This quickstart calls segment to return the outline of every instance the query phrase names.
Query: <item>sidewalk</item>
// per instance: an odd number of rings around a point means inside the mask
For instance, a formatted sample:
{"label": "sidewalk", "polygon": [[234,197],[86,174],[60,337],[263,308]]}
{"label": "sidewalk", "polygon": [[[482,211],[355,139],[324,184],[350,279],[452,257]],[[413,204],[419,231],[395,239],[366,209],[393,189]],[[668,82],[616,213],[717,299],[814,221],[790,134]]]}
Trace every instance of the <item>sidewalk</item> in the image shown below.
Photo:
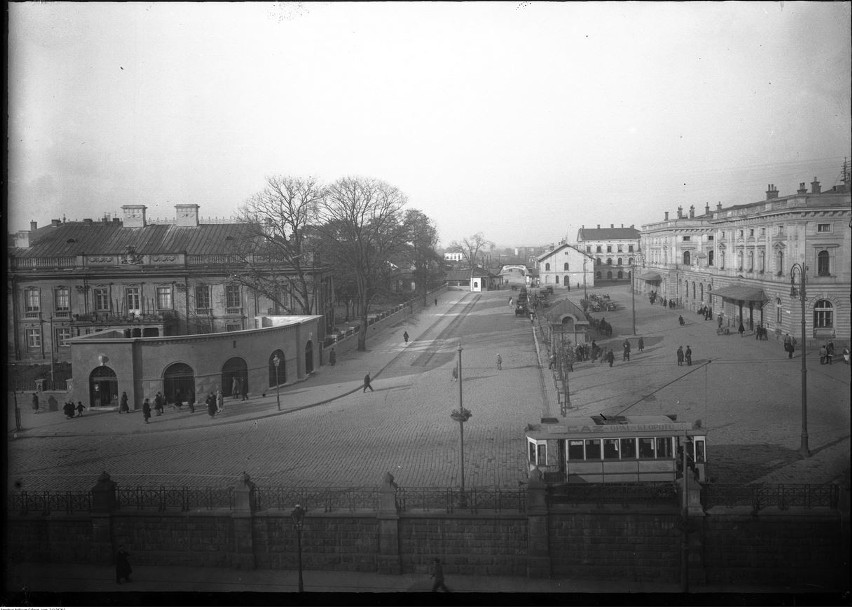
{"label": "sidewalk", "polygon": [[[227,398],[222,412],[211,418],[203,404],[197,404],[193,414],[186,405],[179,410],[167,405],[162,416],[151,415],[150,424],[145,424],[140,409],[119,415],[117,408],[87,409],[83,416],[68,420],[61,410],[33,413],[29,404],[19,392],[17,399],[22,418],[23,432],[15,432],[14,412],[10,408],[7,423],[8,435],[13,438],[25,438],[104,435],[117,432],[137,434],[161,434],[166,431],[195,429],[273,417],[324,404],[360,390],[363,386],[364,375],[369,372],[374,383],[381,378],[381,373],[401,352],[417,343],[418,338],[434,326],[442,322],[456,305],[467,302],[473,295],[464,291],[446,291],[440,295],[438,307],[431,304],[400,322],[375,331],[367,330],[367,352],[352,351],[338,358],[335,367],[326,363],[306,378],[280,387],[280,412],[275,389],[267,390],[266,395],[250,397],[246,402]],[[410,339],[406,346],[402,337],[403,329],[409,333]]]}

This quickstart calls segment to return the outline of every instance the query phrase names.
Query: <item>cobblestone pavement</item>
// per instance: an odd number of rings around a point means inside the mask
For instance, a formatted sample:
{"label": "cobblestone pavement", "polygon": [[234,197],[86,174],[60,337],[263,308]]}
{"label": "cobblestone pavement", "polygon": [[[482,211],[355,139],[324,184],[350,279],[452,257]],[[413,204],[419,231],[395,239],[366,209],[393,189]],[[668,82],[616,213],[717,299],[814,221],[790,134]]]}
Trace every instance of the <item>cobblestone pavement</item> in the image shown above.
{"label": "cobblestone pavement", "polygon": [[[474,414],[464,426],[465,485],[513,488],[527,476],[523,426],[559,412],[550,372],[541,368],[536,346],[545,349],[528,319],[516,317],[506,303],[506,291],[476,294],[453,291],[443,294],[439,306],[428,307],[395,326],[369,333],[368,351],[339,358],[336,367],[324,366],[308,380],[281,389],[282,411],[277,410],[275,394],[227,404],[223,413],[211,420],[203,409],[171,411],[145,425],[140,413],[91,412],[69,421],[59,412],[32,414],[19,394],[24,431],[15,435],[13,414],[8,410],[9,488],[31,491],[89,489],[104,469],[121,485],[231,485],[244,470],[260,485],[375,486],[387,470],[404,486],[457,486],[460,482],[459,453],[460,429],[449,413],[459,405],[459,385],[450,374],[462,347],[463,405]],[[708,449],[712,477],[721,482],[819,483],[837,480],[848,466],[850,453],[849,368],[844,365],[820,366],[815,354],[808,354],[808,431],[812,457],[803,461],[798,455],[801,425],[800,359],[788,360],[778,342],[716,335],[715,324],[694,314],[652,307],[642,295],[636,295],[636,329],[645,339],[645,351],[639,353],[632,330],[629,288],[607,288],[597,292],[608,292],[620,308],[604,314],[616,331],[603,345],[611,344],[618,357],[614,366],[578,362],[570,379],[572,414],[677,414],[679,419],[701,419],[709,430]],[[676,367],[674,354],[678,344],[694,351],[693,367]],[[633,345],[631,362],[622,362],[620,345],[628,335]],[[361,392],[362,376],[370,371],[375,392]],[[580,292],[557,293],[554,298],[578,298]],[[503,371],[496,370],[497,352],[503,357]],[[679,312],[688,320],[684,327],[677,325]],[[405,345],[401,334],[407,330],[412,339]]]}

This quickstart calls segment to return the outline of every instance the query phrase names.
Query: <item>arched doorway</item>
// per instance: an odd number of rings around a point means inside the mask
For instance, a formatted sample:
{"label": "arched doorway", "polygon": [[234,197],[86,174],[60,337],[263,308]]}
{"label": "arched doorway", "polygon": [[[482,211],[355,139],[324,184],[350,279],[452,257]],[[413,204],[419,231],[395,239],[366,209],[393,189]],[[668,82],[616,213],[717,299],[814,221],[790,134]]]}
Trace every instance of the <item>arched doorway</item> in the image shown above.
{"label": "arched doorway", "polygon": [[[271,354],[269,360],[269,387],[273,387],[286,383],[286,364],[284,352],[279,349]],[[276,375],[276,367],[274,362],[276,355],[279,360],[279,364],[277,368],[277,378]]]}
{"label": "arched doorway", "polygon": [[249,390],[248,383],[247,366],[245,361],[241,358],[237,357],[233,357],[226,361],[222,368],[222,374],[221,388],[224,396],[232,396],[236,397],[242,394],[247,395]]}
{"label": "arched doorway", "polygon": [[163,389],[164,397],[167,403],[175,403],[179,393],[182,404],[186,403],[195,397],[195,388],[194,371],[190,366],[184,363],[179,362],[173,364],[166,368],[163,374]]}
{"label": "arched doorway", "polygon": [[91,372],[89,380],[90,398],[90,405],[95,407],[113,405],[118,403],[118,388],[117,377],[115,373],[110,367],[105,366],[101,366],[96,368]]}
{"label": "arched doorway", "polygon": [[309,374],[313,372],[313,348],[312,341],[308,341],[305,346],[305,375]]}
{"label": "arched doorway", "polygon": [[570,283],[569,277],[567,274],[563,279],[563,284],[565,287],[569,287],[569,281]]}

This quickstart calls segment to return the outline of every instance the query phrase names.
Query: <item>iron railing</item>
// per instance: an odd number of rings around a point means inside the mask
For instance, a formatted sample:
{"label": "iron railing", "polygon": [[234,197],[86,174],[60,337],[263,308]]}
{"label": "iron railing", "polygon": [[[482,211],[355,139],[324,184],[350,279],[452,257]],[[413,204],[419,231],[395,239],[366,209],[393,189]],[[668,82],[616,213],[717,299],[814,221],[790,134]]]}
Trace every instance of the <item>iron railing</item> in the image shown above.
{"label": "iron railing", "polygon": [[116,485],[116,500],[118,509],[127,508],[139,510],[155,509],[159,511],[174,509],[185,511],[200,509],[210,510],[217,509],[233,509],[234,505],[233,488],[195,488],[185,487],[177,488],[136,486],[131,488],[123,488]]}
{"label": "iron railing", "polygon": [[786,509],[791,507],[818,508],[822,507],[836,509],[839,501],[839,489],[838,485],[823,484],[734,485],[713,483],[702,485],[701,501],[704,508],[719,506],[733,507],[738,506],[749,506],[755,512],[768,507],[775,507]]}
{"label": "iron railing", "polygon": [[377,511],[379,506],[379,493],[377,488],[271,488],[255,487],[252,494],[254,510],[291,510],[298,504],[308,512],[357,511]]}
{"label": "iron railing", "polygon": [[524,488],[507,490],[499,488],[469,488],[462,494],[458,488],[423,488],[407,487],[398,489],[396,495],[397,507],[401,512],[418,511],[430,511],[450,513],[468,511],[476,514],[481,510],[486,510],[499,512],[508,511],[524,512],[526,508],[526,492]]}
{"label": "iron railing", "polygon": [[650,482],[646,483],[608,483],[604,484],[586,483],[573,483],[557,487],[549,488],[547,497],[548,505],[583,504],[594,504],[598,506],[609,504],[619,504],[623,506],[652,503],[659,504],[675,504],[679,501],[680,493],[677,485],[673,482]]}
{"label": "iron railing", "polygon": [[72,492],[41,492],[37,493],[21,492],[10,495],[8,506],[10,514],[23,514],[36,513],[46,515],[53,513],[62,513],[69,514],[83,512],[90,512],[92,507],[92,499],[91,492]]}

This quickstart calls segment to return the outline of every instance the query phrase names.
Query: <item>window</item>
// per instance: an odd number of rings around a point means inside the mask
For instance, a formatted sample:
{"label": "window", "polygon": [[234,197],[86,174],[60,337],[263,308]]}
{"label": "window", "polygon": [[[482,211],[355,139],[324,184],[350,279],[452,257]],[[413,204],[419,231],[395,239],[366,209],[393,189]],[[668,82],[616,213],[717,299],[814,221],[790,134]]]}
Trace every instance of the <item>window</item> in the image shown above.
{"label": "window", "polygon": [[584,460],[584,440],[568,440],[568,460]]}
{"label": "window", "polygon": [[608,265],[612,265],[612,258],[607,258],[606,263]]}
{"label": "window", "polygon": [[636,438],[621,438],[620,441],[620,451],[622,459],[636,459]]}
{"label": "window", "polygon": [[695,454],[694,459],[696,463],[705,463],[705,440],[695,440]]}
{"label": "window", "polygon": [[70,289],[65,287],[60,287],[55,289],[55,311],[58,317],[59,316],[67,317],[70,312]]}
{"label": "window", "polygon": [[27,328],[26,331],[27,344],[28,348],[41,348],[41,330],[37,328]]}
{"label": "window", "polygon": [[568,271],[569,269],[569,265],[566,261],[566,263],[564,263],[563,269],[564,271]]}
{"label": "window", "polygon": [[632,257],[628,259],[628,263],[629,265],[633,265],[634,263],[634,257],[633,259]]}
{"label": "window", "polygon": [[623,260],[622,258],[618,258],[617,261],[617,265],[620,266],[623,264]]}
{"label": "window", "polygon": [[741,229],[739,232],[739,237],[742,238],[744,237],[744,230]]}
{"label": "window", "polygon": [[169,310],[173,309],[172,302],[172,288],[169,286],[161,286],[156,288],[157,294],[157,309],[162,310]]}
{"label": "window", "polygon": [[782,251],[778,249],[776,256],[776,267],[777,275],[781,276],[784,272],[784,256]]}
{"label": "window", "polygon": [[754,237],[754,229],[752,228],[753,229],[749,229],[749,237]]}
{"label": "window", "polygon": [[110,302],[108,289],[104,288],[95,288],[93,291],[95,311],[110,311]]}
{"label": "window", "polygon": [[759,262],[759,272],[764,274],[765,270],[765,253],[762,249],[758,252]]}
{"label": "window", "polygon": [[591,253],[591,246],[586,246],[586,251],[587,253]]}
{"label": "window", "polygon": [[829,224],[818,224],[817,227],[817,231],[820,233],[824,233],[831,232],[831,225]]}
{"label": "window", "polygon": [[601,253],[602,251],[602,247],[599,245],[597,245],[596,248],[596,253]]}
{"label": "window", "polygon": [[585,442],[586,460],[599,460],[601,457],[601,439],[586,439]]}
{"label": "window", "polygon": [[779,235],[784,233],[784,225],[778,225],[777,228],[777,232]]}
{"label": "window", "polygon": [[619,439],[604,439],[603,447],[604,455],[604,459],[612,459],[616,460],[620,458],[619,446]]}
{"label": "window", "polygon": [[606,248],[607,253],[611,253],[612,251],[612,247],[611,245],[607,245]]}
{"label": "window", "polygon": [[655,449],[655,438],[639,438],[639,459],[655,458],[654,448]]}
{"label": "window", "polygon": [[529,451],[529,463],[534,464],[536,463],[536,443],[531,441],[528,443]]}
{"label": "window", "polygon": [[126,306],[127,310],[141,310],[141,292],[140,288],[136,287],[130,287],[126,289]]}
{"label": "window", "polygon": [[241,303],[240,286],[235,284],[226,285],[226,303],[227,313],[241,313]]}
{"label": "window", "polygon": [[545,443],[537,444],[537,465],[547,465],[547,447]]}
{"label": "window", "polygon": [[205,313],[209,311],[211,307],[211,302],[210,287],[205,285],[200,285],[195,287],[195,301],[196,313],[201,312]]}
{"label": "window", "polygon": [[545,271],[550,271],[550,263],[546,263],[545,266]]}
{"label": "window", "polygon": [[765,236],[766,229],[764,228],[766,227],[761,227],[760,230],[760,235],[761,237]]}
{"label": "window", "polygon": [[617,252],[621,253],[623,250],[623,245],[621,244],[617,244]]}
{"label": "window", "polygon": [[830,276],[830,258],[828,250],[823,250],[818,253],[817,258],[817,274],[820,276]]}
{"label": "window", "polygon": [[708,253],[708,266],[714,266],[714,252],[715,251],[711,250]]}
{"label": "window", "polygon": [[816,302],[814,309],[814,329],[820,329],[833,328],[833,306],[829,300],[820,300]]}
{"label": "window", "polygon": [[657,454],[657,458],[673,457],[673,443],[671,437],[665,437],[661,438],[657,438],[656,441]]}
{"label": "window", "polygon": [[748,255],[748,271],[751,272],[754,270],[754,252],[749,250]]}
{"label": "window", "polygon": [[741,250],[737,252],[737,266],[738,270],[742,271],[743,269],[743,251]]}
{"label": "window", "polygon": [[25,292],[25,317],[38,317],[40,310],[40,291],[36,288],[28,288]]}
{"label": "window", "polygon": [[776,298],[776,323],[780,329],[782,322],[782,307],[780,298]]}
{"label": "window", "polygon": [[240,324],[234,324],[230,323],[232,324],[226,324],[226,332],[240,331],[242,329]]}
{"label": "window", "polygon": [[623,277],[623,273],[620,269],[617,273],[617,277],[618,279],[622,279]]}
{"label": "window", "polygon": [[687,242],[691,241],[691,236],[683,236],[682,241]]}
{"label": "window", "polygon": [[72,333],[71,328],[67,327],[60,327],[56,329],[56,342],[57,346],[62,347],[67,347],[70,345],[69,340],[71,339]]}
{"label": "window", "polygon": [[597,265],[601,265],[602,263],[602,259],[599,257],[596,258],[596,263]]}
{"label": "window", "polygon": [[690,265],[690,253],[691,252],[687,251],[683,253],[683,264],[686,265]]}
{"label": "window", "polygon": [[631,243],[629,246],[628,244],[628,252],[630,253],[634,252],[634,247]]}

